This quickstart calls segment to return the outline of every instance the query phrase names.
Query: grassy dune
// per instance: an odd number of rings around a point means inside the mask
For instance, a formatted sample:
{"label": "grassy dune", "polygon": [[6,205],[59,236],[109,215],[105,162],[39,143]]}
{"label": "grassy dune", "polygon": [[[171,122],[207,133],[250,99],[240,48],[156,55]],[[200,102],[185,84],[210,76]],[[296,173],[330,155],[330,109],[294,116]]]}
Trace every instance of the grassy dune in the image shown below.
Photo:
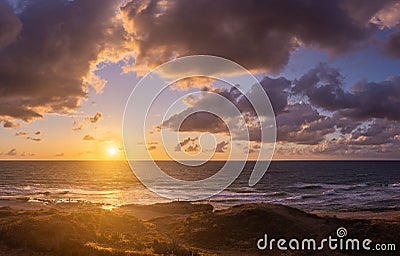
{"label": "grassy dune", "polygon": [[[256,249],[256,241],[266,233],[271,237],[280,238],[311,238],[320,239],[335,234],[337,228],[342,226],[347,228],[349,236],[360,238],[369,238],[377,242],[391,242],[400,245],[400,225],[399,221],[340,219],[329,217],[321,217],[285,206],[266,204],[243,205],[219,211],[213,211],[213,206],[178,202],[163,204],[157,204],[148,206],[134,205],[122,207],[111,211],[100,209],[97,205],[85,204],[51,206],[36,210],[19,210],[8,207],[0,208],[0,255],[161,255],[258,255],[262,253]],[[310,255],[306,252],[280,251],[268,252],[268,255]],[[334,252],[322,251],[311,255],[348,255],[339,251]]]}

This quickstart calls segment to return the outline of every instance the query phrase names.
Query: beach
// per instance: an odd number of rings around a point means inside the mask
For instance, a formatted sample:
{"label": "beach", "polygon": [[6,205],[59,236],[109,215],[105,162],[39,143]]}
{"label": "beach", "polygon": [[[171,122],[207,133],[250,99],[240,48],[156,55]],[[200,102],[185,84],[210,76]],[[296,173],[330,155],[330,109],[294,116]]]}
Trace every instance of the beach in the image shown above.
{"label": "beach", "polygon": [[[326,245],[320,250],[278,249],[276,241],[280,239],[314,239],[318,241],[331,237],[337,238],[337,229],[345,228],[347,232],[346,238],[371,239],[374,245],[380,243],[400,245],[399,173],[400,162],[292,161],[273,162],[263,179],[254,187],[248,187],[248,179],[255,162],[248,162],[238,179],[225,190],[209,199],[195,202],[175,201],[160,197],[145,187],[135,177],[126,162],[65,161],[25,161],[21,162],[0,162],[3,176],[0,186],[0,255],[199,255],[379,255],[383,252],[330,249]],[[222,162],[211,162],[201,167],[199,172],[181,167],[169,162],[162,162],[163,167],[169,170],[171,176],[196,180],[201,175],[211,175]],[[266,234],[269,241],[276,240],[272,246],[263,249],[259,242]],[[382,255],[396,255],[396,251],[388,250]],[[168,187],[173,192],[178,188]]]}
{"label": "beach", "polygon": [[[256,242],[266,234],[270,237],[291,239],[292,238],[306,238],[321,239],[330,235],[335,237],[338,227],[345,227],[350,238],[369,238],[375,242],[400,244],[400,209],[376,211],[374,218],[372,210],[367,216],[365,211],[320,213],[319,215],[302,211],[288,206],[262,203],[239,205],[217,211],[209,204],[182,202],[159,203],[150,205],[126,205],[109,210],[102,208],[100,204],[84,203],[33,204],[28,202],[2,201],[0,211],[0,255],[366,255],[366,252],[332,251],[328,248],[318,251],[287,250],[283,251],[277,249],[259,250]],[[384,255],[396,255],[395,252],[386,251]]]}

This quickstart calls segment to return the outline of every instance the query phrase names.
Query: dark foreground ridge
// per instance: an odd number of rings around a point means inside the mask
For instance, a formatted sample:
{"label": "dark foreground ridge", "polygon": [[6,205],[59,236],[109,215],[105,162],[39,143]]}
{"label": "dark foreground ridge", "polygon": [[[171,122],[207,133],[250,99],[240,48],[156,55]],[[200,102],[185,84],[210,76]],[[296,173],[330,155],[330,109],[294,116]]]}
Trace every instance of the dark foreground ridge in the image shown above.
{"label": "dark foreground ridge", "polygon": [[[321,239],[336,235],[336,230],[340,227],[345,227],[348,232],[348,237],[361,239],[368,238],[377,243],[393,243],[400,246],[400,220],[378,220],[340,219],[332,217],[322,217],[304,212],[287,206],[268,204],[251,204],[235,206],[224,210],[214,211],[210,204],[194,204],[186,202],[174,202],[170,203],[149,205],[131,205],[118,208],[111,211],[100,209],[97,204],[70,204],[47,206],[42,209],[24,210],[8,207],[0,207],[0,255],[163,255],[368,255],[364,250],[358,253],[341,251],[287,251],[258,251],[256,241],[267,233],[269,237],[278,239],[307,238]],[[396,255],[396,252],[385,252],[377,255]]]}

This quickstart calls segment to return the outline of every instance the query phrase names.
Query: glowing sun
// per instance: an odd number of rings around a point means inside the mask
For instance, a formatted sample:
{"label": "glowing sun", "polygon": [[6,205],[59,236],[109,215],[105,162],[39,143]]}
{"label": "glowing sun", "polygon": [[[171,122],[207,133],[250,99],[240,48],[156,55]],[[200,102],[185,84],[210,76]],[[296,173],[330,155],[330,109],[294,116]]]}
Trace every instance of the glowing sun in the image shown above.
{"label": "glowing sun", "polygon": [[107,150],[108,154],[112,156],[116,154],[117,153],[117,149],[114,147],[109,147]]}

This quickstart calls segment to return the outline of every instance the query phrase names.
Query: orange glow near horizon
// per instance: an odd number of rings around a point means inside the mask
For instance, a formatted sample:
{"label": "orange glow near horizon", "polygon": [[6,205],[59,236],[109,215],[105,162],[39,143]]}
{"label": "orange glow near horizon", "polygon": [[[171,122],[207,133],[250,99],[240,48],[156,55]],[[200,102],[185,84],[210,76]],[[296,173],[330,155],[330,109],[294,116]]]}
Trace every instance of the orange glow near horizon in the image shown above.
{"label": "orange glow near horizon", "polygon": [[113,146],[112,146],[107,149],[107,153],[111,156],[117,155],[116,154],[118,150]]}

